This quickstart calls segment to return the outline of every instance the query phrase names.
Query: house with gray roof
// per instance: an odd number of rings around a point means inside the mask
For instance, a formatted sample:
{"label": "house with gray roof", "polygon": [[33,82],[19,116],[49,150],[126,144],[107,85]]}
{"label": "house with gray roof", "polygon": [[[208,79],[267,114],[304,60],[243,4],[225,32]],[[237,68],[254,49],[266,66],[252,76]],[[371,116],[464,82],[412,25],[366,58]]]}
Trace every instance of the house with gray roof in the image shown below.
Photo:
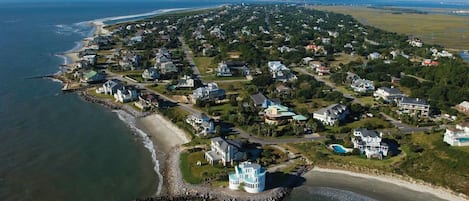
{"label": "house with gray roof", "polygon": [[354,81],[353,81],[351,85],[350,85],[351,87],[355,92],[364,93],[370,92],[375,90],[374,84],[373,81],[368,80],[364,79],[358,79]]}
{"label": "house with gray roof", "polygon": [[353,135],[351,138],[352,143],[354,144],[354,148],[355,148],[359,149],[361,153],[363,153],[368,157],[366,158],[377,157],[381,159],[382,159],[383,156],[387,156],[389,148],[387,144],[382,142],[382,133],[374,130],[369,130],[365,128],[358,128],[353,130]]}
{"label": "house with gray roof", "polygon": [[346,118],[346,117],[349,113],[349,112],[346,106],[339,104],[333,104],[329,106],[321,109],[313,113],[313,118],[318,120],[322,122],[325,125],[333,126],[333,125]]}
{"label": "house with gray roof", "polygon": [[146,80],[155,80],[159,79],[160,76],[158,72],[157,73],[157,69],[153,68],[148,68],[147,70],[146,68],[142,74],[142,78]]}
{"label": "house with gray roof", "polygon": [[225,166],[230,165],[228,164],[233,164],[233,162],[243,160],[245,154],[242,150],[242,143],[238,141],[226,139],[220,137],[216,137],[211,139],[210,151],[205,152],[205,157],[206,159],[210,164],[221,163]]}
{"label": "house with gray roof", "polygon": [[428,104],[426,100],[419,98],[414,98],[402,97],[398,102],[399,111],[398,112],[402,114],[408,114],[412,116],[423,117],[429,117],[430,109],[430,104]]}
{"label": "house with gray roof", "polygon": [[114,79],[113,79],[106,81],[103,85],[102,90],[104,94],[114,95],[116,92],[117,94],[117,90],[122,88],[123,86],[122,82],[120,80]]}
{"label": "house with gray roof", "polygon": [[403,97],[407,96],[406,95],[402,93],[399,89],[391,87],[392,88],[386,87],[379,87],[373,94],[373,96],[377,99],[381,98],[382,99],[386,102],[395,102]]}
{"label": "house with gray roof", "polygon": [[212,119],[205,114],[203,113],[193,113],[186,118],[186,123],[190,124],[194,129],[197,136],[198,135],[205,135],[203,136],[209,135],[215,133],[214,123]]}

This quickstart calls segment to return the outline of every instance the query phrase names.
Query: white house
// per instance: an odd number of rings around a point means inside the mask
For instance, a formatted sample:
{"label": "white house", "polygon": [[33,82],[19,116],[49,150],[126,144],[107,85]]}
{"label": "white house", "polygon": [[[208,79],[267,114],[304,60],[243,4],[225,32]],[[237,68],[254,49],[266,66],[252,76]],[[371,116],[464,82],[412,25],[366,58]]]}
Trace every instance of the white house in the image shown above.
{"label": "white house", "polygon": [[204,135],[204,136],[215,133],[214,123],[213,120],[203,113],[196,113],[189,115],[186,119],[186,123],[190,124],[195,130],[197,135]]}
{"label": "white house", "polygon": [[405,97],[405,93],[404,95],[399,89],[391,87],[392,88],[386,87],[379,87],[373,94],[373,96],[377,99],[381,98],[382,99],[387,102],[395,102],[403,97]]}
{"label": "white house", "polygon": [[117,91],[117,90],[122,88],[123,86],[120,80],[114,79],[112,79],[107,81],[103,84],[102,91],[105,94],[114,95]]}
{"label": "white house", "polygon": [[224,139],[220,137],[216,137],[211,139],[211,150],[206,152],[205,153],[205,157],[208,162],[213,165],[215,163],[220,162],[225,166],[229,164],[231,164],[235,161],[238,161],[243,159],[245,155],[245,153],[241,151],[242,144],[240,142],[232,140]]}
{"label": "white house", "polygon": [[381,58],[381,54],[378,53],[378,52],[374,52],[368,55],[368,59],[371,60],[380,59]]}
{"label": "white house", "polygon": [[469,146],[469,121],[466,121],[453,127],[447,128],[445,134],[444,132],[444,137],[443,141],[447,143],[452,146]]}
{"label": "white house", "polygon": [[373,130],[369,130],[365,128],[358,128],[353,130],[353,137],[352,135],[351,140],[353,143],[355,148],[359,149],[361,153],[366,153],[364,154],[368,157],[366,158],[377,157],[381,159],[382,159],[383,156],[387,156],[389,148],[387,144],[382,142],[382,133]]}
{"label": "white house", "polygon": [[225,90],[223,89],[218,88],[218,85],[215,83],[208,83],[207,86],[200,87],[195,90],[194,90],[192,95],[195,100],[199,100],[204,101],[213,99],[214,101],[224,99],[225,95]]}
{"label": "white house", "polygon": [[364,79],[358,79],[354,81],[353,81],[351,85],[350,85],[351,87],[355,92],[364,93],[370,92],[375,90],[374,84],[373,81],[368,80]]}
{"label": "white house", "polygon": [[118,101],[122,103],[124,103],[134,101],[138,99],[138,93],[136,89],[132,87],[123,87],[118,89],[114,95],[114,98]]}
{"label": "white house", "polygon": [[462,102],[456,106],[456,109],[463,113],[467,114],[468,116],[469,114],[469,103],[468,101],[464,101]]}
{"label": "white house", "polygon": [[318,120],[322,122],[324,125],[328,125],[331,126],[337,123],[345,118],[349,113],[349,112],[346,106],[339,104],[334,104],[327,107],[321,109],[313,113],[313,118]]}
{"label": "white house", "polygon": [[425,100],[418,98],[414,98],[402,97],[398,102],[399,112],[402,113],[408,114],[413,116],[416,115],[420,117],[428,117],[430,112],[430,106]]}
{"label": "white house", "polygon": [[269,61],[268,63],[269,71],[272,75],[273,78],[277,81],[288,82],[286,81],[295,80],[296,78],[296,76],[290,72],[292,71],[279,61]]}
{"label": "white house", "polygon": [[155,68],[148,68],[147,70],[146,68],[142,74],[142,78],[146,80],[154,80],[159,79],[160,75],[159,74]]}
{"label": "white house", "polygon": [[189,76],[185,75],[183,77],[178,80],[178,84],[175,86],[178,88],[194,88],[195,84],[195,80]]}
{"label": "white house", "polygon": [[244,162],[235,167],[235,172],[229,174],[229,188],[233,190],[237,190],[242,186],[246,192],[251,193],[257,193],[262,192],[265,188],[266,170],[262,168],[259,164],[248,162]]}
{"label": "white house", "polygon": [[220,77],[229,77],[233,76],[233,75],[230,69],[225,62],[221,62],[223,63],[220,63],[216,71],[217,72],[217,76]]}

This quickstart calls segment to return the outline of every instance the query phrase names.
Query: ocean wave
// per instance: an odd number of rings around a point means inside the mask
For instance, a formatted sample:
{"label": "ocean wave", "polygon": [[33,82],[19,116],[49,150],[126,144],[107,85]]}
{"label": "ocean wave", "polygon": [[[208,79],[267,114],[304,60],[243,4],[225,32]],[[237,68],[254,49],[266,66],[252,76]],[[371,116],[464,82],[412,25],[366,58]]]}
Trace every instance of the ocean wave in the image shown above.
{"label": "ocean wave", "polygon": [[359,194],[349,191],[332,188],[326,187],[305,187],[307,186],[304,187],[309,196],[313,196],[317,197],[322,200],[327,199],[325,200],[350,201],[377,201],[377,200],[367,197],[363,195]]}
{"label": "ocean wave", "polygon": [[83,37],[87,37],[89,33],[92,28],[89,24],[83,23],[76,23],[72,24],[61,24],[55,25],[57,34],[62,35],[68,36],[78,34],[78,35]]}
{"label": "ocean wave", "polygon": [[113,110],[118,116],[120,120],[124,122],[130,127],[132,131],[142,139],[142,142],[145,148],[150,152],[153,164],[154,164],[154,170],[157,174],[159,180],[156,195],[160,195],[163,185],[163,176],[160,172],[160,165],[158,159],[157,161],[156,151],[154,148],[154,144],[146,133],[136,127],[136,121],[135,117],[124,111],[120,110]]}

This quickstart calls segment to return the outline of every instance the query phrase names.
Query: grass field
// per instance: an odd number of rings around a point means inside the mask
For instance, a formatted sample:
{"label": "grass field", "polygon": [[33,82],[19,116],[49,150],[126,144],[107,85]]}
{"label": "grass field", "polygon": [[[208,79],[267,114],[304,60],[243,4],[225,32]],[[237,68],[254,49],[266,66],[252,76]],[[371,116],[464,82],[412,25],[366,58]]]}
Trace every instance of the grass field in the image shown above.
{"label": "grass field", "polygon": [[[210,177],[215,175],[227,173],[230,169],[213,166],[211,165],[205,160],[203,151],[197,151],[199,152],[187,153],[181,153],[180,163],[181,167],[181,172],[183,177],[186,182],[193,184],[198,184],[204,181],[204,178]],[[201,164],[199,167],[196,162],[200,162]]]}
{"label": "grass field", "polygon": [[214,71],[217,65],[213,63],[213,58],[211,57],[196,57],[192,56],[195,63],[199,70],[201,75],[203,76],[207,76],[214,75]]}
{"label": "grass field", "polygon": [[314,9],[322,10],[346,14],[350,15],[362,23],[368,25],[380,28],[387,31],[416,36],[422,39],[426,44],[439,44],[449,48],[461,50],[469,48],[469,21],[468,17],[439,14],[411,14],[407,13],[399,14],[392,14],[392,11],[387,11],[362,7],[342,6],[313,6]]}

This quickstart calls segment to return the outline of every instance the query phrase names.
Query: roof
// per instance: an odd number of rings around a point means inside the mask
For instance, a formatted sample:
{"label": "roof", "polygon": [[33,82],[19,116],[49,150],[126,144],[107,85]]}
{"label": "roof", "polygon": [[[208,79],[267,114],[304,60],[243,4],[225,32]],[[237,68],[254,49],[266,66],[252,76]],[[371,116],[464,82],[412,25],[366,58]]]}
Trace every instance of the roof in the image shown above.
{"label": "roof", "polygon": [[427,101],[426,101],[423,99],[417,98],[413,98],[403,97],[400,102],[402,104],[413,104],[424,105],[428,105]]}
{"label": "roof", "polygon": [[88,72],[83,76],[87,79],[89,79],[97,75],[98,73],[95,71],[90,71]]}
{"label": "roof", "polygon": [[292,117],[294,120],[299,121],[304,121],[308,120],[308,118],[302,115],[296,115]]}
{"label": "roof", "polygon": [[353,130],[356,132],[360,132],[362,137],[379,137],[380,135],[381,134],[374,130],[369,130],[365,128],[358,128]]}
{"label": "roof", "polygon": [[467,101],[463,101],[463,102],[459,104],[459,106],[465,108],[469,108],[469,102]]}
{"label": "roof", "polygon": [[346,106],[339,104],[333,104],[329,106],[321,109],[313,113],[316,113],[314,114],[324,115],[324,113],[328,113],[326,114],[332,117],[336,117],[340,115],[340,114],[346,110]]}
{"label": "roof", "polygon": [[237,141],[224,139],[220,137],[216,137],[211,139],[211,143],[216,145],[220,147],[221,150],[227,151],[228,147],[231,146],[237,149],[239,149],[243,146],[242,145],[241,143]]}
{"label": "roof", "polygon": [[395,88],[384,87],[380,87],[382,88],[378,88],[390,94],[395,94],[393,95],[398,94],[402,94],[402,93],[399,89]]}
{"label": "roof", "polygon": [[250,97],[253,101],[255,105],[262,105],[267,98],[261,93],[260,92],[258,93],[250,96]]}

